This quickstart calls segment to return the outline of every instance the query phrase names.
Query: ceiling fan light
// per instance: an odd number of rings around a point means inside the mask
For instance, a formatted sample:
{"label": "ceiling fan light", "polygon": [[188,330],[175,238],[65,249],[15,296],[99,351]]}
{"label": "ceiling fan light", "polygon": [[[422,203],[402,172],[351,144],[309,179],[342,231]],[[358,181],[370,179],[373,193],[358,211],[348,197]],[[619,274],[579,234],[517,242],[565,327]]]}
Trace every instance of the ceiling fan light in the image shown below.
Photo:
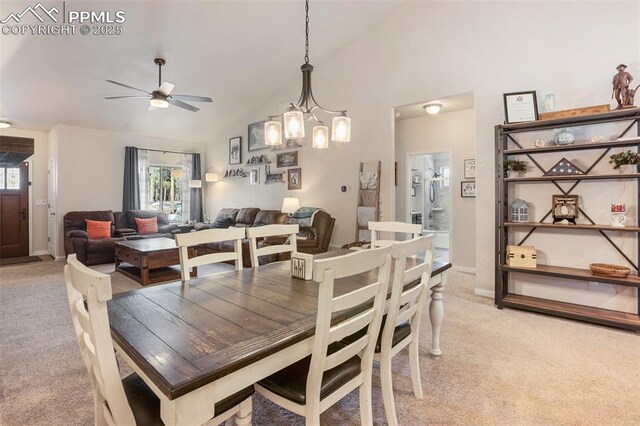
{"label": "ceiling fan light", "polygon": [[150,101],[150,105],[157,108],[168,108],[169,104],[167,100],[166,99],[158,98],[152,98]]}
{"label": "ceiling fan light", "polygon": [[8,121],[0,120],[0,128],[8,128],[12,126],[12,123]]}
{"label": "ceiling fan light", "polygon": [[327,126],[326,127],[321,121],[318,126],[317,124],[313,129],[312,147],[318,149],[325,149],[329,147],[329,130]]}
{"label": "ceiling fan light", "polygon": [[304,120],[303,112],[299,109],[293,106],[292,106],[283,114],[284,130],[284,134],[286,139],[294,139],[301,138],[305,137]]}
{"label": "ceiling fan light", "polygon": [[332,135],[331,139],[335,142],[350,142],[350,137],[351,119],[345,114],[338,116],[334,117],[332,121]]}
{"label": "ceiling fan light", "polygon": [[264,123],[264,131],[265,145],[270,146],[277,146],[282,144],[282,126],[280,122],[275,120],[271,120]]}
{"label": "ceiling fan light", "polygon": [[427,104],[423,106],[424,110],[429,114],[431,115],[435,115],[439,113],[443,105],[435,103],[433,104]]}

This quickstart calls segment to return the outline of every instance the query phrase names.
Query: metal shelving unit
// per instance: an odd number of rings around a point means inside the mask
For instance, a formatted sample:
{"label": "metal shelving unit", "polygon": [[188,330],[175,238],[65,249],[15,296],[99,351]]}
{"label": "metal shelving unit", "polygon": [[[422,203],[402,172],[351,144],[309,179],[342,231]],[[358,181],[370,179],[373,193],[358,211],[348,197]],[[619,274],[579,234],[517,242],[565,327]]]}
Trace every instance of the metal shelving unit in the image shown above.
{"label": "metal shelving unit", "polygon": [[[509,222],[508,185],[519,184],[552,183],[562,194],[569,195],[581,181],[618,180],[639,180],[640,174],[611,174],[599,175],[591,173],[594,167],[604,159],[612,148],[633,147],[640,152],[640,108],[631,108],[590,115],[525,123],[499,125],[495,127],[496,151],[496,244],[495,303],[499,309],[507,307],[532,311],[632,330],[640,331],[640,279],[638,272],[640,261],[640,238],[636,237],[637,259],[633,260],[609,237],[608,232],[640,233],[640,226],[616,227],[596,223],[580,208],[580,214],[590,222],[576,225],[553,224],[545,221],[551,214],[551,210],[538,222]],[[600,234],[617,252],[623,256],[635,271],[626,278],[617,278],[597,276],[587,269],[540,264],[535,268],[510,267],[505,264],[505,256],[509,238],[509,233],[512,229],[529,231],[516,245],[522,245],[537,229],[550,229],[558,235],[576,230],[591,230]],[[543,276],[587,282],[595,282],[636,288],[637,314],[605,309],[517,294],[509,292],[509,274],[522,274]],[[546,172],[535,158],[536,154],[583,150],[603,150],[595,161],[586,171],[584,175],[523,177],[504,177],[504,162],[511,155],[525,155],[542,172]],[[557,128],[586,126],[618,122],[628,124],[617,140],[608,142],[586,143],[577,143],[573,145],[525,148],[513,136],[518,133],[543,131]],[[575,182],[568,190],[563,189],[557,182]],[[635,205],[640,207],[640,184]],[[635,128],[636,137],[626,137]]]}

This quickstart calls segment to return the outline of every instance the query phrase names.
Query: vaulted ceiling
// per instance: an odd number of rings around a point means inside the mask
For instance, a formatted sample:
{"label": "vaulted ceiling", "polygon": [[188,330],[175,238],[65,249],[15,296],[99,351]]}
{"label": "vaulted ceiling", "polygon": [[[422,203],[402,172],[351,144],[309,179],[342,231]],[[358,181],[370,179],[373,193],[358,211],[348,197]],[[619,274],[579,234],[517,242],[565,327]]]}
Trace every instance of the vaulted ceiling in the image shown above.
{"label": "vaulted ceiling", "polygon": [[[66,2],[66,8],[99,11],[125,10],[126,16],[121,35],[0,35],[0,118],[12,120],[20,128],[47,130],[59,123],[197,141],[208,140],[216,128],[263,102],[281,86],[300,77],[299,68],[303,61],[304,43],[304,1],[263,1],[208,1]],[[389,1],[333,1],[311,0],[311,63],[318,63],[383,19],[401,3]],[[211,96],[214,104],[196,104],[202,110],[195,113],[172,107],[166,110],[149,111],[146,99],[121,100],[105,100],[104,96],[137,94],[104,81],[109,79],[150,91],[157,87],[157,69],[152,60],[157,56],[164,57],[163,78],[175,84],[174,93]],[[28,3],[4,1],[0,4],[0,19],[23,10]],[[37,19],[25,17],[23,23],[37,24]],[[62,9],[62,2],[45,2],[46,7],[56,4]],[[291,93],[292,101],[299,94]]]}

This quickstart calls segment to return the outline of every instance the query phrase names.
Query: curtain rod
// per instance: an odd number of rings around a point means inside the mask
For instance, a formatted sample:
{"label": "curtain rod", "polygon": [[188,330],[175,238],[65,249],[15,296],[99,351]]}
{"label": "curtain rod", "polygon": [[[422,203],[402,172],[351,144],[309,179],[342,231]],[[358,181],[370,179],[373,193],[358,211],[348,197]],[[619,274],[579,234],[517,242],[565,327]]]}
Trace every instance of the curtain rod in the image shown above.
{"label": "curtain rod", "polygon": [[168,150],[149,149],[139,148],[135,147],[139,150],[149,151],[156,152],[168,153],[183,154],[187,154],[192,155],[196,153],[186,152],[180,152]]}

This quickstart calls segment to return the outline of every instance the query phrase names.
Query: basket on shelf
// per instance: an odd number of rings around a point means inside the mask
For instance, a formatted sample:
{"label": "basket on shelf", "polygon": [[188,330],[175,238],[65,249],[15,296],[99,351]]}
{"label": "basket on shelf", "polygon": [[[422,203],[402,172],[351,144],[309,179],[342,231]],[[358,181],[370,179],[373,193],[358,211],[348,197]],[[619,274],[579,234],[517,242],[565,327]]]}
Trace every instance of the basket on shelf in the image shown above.
{"label": "basket on shelf", "polygon": [[590,266],[591,271],[596,275],[611,277],[617,277],[622,278],[626,277],[630,272],[630,268],[621,265],[602,263],[592,263],[588,266]]}

